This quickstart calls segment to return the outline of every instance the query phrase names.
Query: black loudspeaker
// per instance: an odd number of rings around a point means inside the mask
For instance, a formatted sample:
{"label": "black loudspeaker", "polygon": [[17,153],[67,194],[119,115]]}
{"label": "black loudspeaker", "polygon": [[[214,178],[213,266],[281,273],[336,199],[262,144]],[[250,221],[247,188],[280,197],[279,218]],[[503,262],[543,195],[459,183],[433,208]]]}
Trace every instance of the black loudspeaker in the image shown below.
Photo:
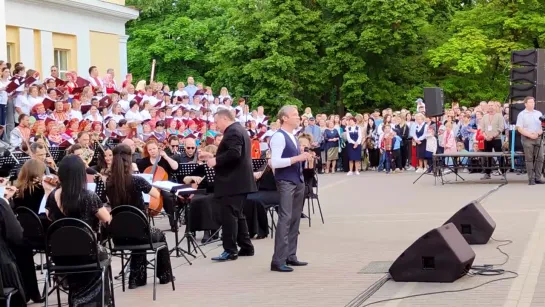
{"label": "black loudspeaker", "polygon": [[479,202],[474,201],[462,208],[451,217],[444,225],[451,223],[455,226],[469,244],[486,244],[491,237],[495,229],[496,224]]}
{"label": "black loudspeaker", "polygon": [[525,109],[525,104],[523,103],[511,103],[509,107],[509,122],[511,125],[515,125],[518,117],[519,113]]}
{"label": "black loudspeaker", "polygon": [[453,282],[467,273],[470,269],[475,258],[475,253],[453,224],[447,224],[428,232],[418,239],[401,254],[392,265],[389,270],[390,275],[394,281],[407,282]]}
{"label": "black loudspeaker", "polygon": [[440,88],[424,88],[424,101],[426,110],[425,115],[429,117],[436,117],[444,115],[444,99],[443,90]]}
{"label": "black loudspeaker", "polygon": [[545,49],[533,49],[531,50],[525,50],[513,51],[511,55],[511,64],[515,65],[528,66],[536,66],[545,67]]}

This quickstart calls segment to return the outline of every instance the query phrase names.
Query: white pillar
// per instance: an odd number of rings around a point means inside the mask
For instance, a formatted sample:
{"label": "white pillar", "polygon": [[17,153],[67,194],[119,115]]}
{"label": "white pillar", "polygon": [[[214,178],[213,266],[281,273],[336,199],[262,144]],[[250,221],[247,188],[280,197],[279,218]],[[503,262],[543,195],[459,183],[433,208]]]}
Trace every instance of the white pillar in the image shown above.
{"label": "white pillar", "polygon": [[6,26],[6,18],[5,14],[6,10],[5,7],[5,0],[0,0],[0,60],[7,61],[7,47]]}
{"label": "white pillar", "polygon": [[35,64],[34,33],[33,29],[19,28],[19,32],[20,54],[20,60],[24,65],[26,69],[36,69]]}
{"label": "white pillar", "polygon": [[119,38],[119,47],[120,67],[120,71],[117,75],[117,79],[118,84],[121,84],[125,78],[126,75],[128,71],[127,54],[127,43],[129,36],[127,35],[120,35]]}
{"label": "white pillar", "polygon": [[53,64],[54,66],[54,52],[53,39],[52,32],[46,31],[40,31],[41,45],[41,56],[42,64],[41,71],[42,79],[50,75],[50,69]]}
{"label": "white pillar", "polygon": [[89,75],[88,70],[91,65],[90,40],[90,33],[88,28],[83,28],[80,30],[78,30],[76,34],[77,38],[77,63],[78,67],[77,68],[78,76],[86,79]]}

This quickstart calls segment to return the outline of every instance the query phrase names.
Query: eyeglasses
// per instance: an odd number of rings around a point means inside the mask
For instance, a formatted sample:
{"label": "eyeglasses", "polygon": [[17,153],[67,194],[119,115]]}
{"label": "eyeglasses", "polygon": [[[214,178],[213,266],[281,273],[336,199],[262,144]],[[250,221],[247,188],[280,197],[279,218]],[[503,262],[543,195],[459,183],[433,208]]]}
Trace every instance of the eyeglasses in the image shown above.
{"label": "eyeglasses", "polygon": [[178,146],[180,145],[171,145],[171,147],[176,148],[180,147]]}
{"label": "eyeglasses", "polygon": [[196,147],[185,147],[185,149],[192,150],[196,149]]}

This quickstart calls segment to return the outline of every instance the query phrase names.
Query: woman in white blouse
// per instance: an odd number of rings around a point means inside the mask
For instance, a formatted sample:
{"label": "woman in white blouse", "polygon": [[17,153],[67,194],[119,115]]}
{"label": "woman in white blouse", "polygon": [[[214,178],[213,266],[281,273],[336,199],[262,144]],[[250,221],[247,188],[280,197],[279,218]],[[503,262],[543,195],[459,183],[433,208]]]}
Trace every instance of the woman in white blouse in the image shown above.
{"label": "woman in white blouse", "polygon": [[93,122],[97,122],[95,121],[101,122],[103,121],[103,117],[100,114],[96,106],[92,105],[94,106],[91,106],[89,111],[86,115],[84,119]]}
{"label": "woman in white blouse", "polygon": [[144,120],[148,119],[152,119],[151,118],[150,110],[152,106],[150,102],[151,101],[144,101],[143,104],[143,108],[140,112],[141,115]]}
{"label": "woman in white blouse", "polygon": [[144,119],[141,114],[139,110],[139,105],[137,101],[133,99],[130,103],[130,109],[126,112],[125,117],[128,123],[137,123],[137,124],[141,123]]}
{"label": "woman in white blouse", "polygon": [[347,144],[346,148],[348,152],[349,170],[350,171],[346,174],[350,176],[354,174],[359,175],[359,171],[361,167],[361,160],[362,154],[361,145],[362,141],[363,133],[362,129],[356,125],[356,119],[352,116],[348,121],[347,133],[346,135],[348,144]]}
{"label": "woman in white blouse", "polygon": [[109,115],[111,117],[115,120],[116,124],[117,123],[124,118],[123,114],[120,112],[122,112],[122,108],[120,103],[115,103],[112,105],[111,112]]}
{"label": "woman in white blouse", "polygon": [[426,138],[427,126],[425,122],[425,118],[423,114],[417,113],[415,116],[415,124],[411,126],[411,135],[413,140],[416,144],[416,156],[418,160],[418,167],[416,172],[423,172],[427,169],[426,152]]}

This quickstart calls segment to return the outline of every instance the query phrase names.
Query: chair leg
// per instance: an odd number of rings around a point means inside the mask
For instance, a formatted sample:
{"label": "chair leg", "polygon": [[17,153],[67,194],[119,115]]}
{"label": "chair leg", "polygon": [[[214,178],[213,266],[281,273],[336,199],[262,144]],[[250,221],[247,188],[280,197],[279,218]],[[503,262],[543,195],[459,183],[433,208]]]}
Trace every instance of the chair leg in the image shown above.
{"label": "chair leg", "polygon": [[[157,279],[156,281],[157,275],[157,261],[155,261],[155,262],[154,269],[153,289],[153,301],[157,300],[156,299],[156,285]],[[155,253],[155,260],[157,259],[158,257],[158,250],[156,250]]]}
{"label": "chair leg", "polygon": [[45,298],[44,307],[48,307],[48,294],[50,284],[50,280],[49,271],[47,271],[46,274],[45,286],[44,298],[44,300]]}
{"label": "chair leg", "polygon": [[307,205],[308,217],[309,227],[311,227],[311,221],[310,206],[311,206],[310,203],[310,198],[307,197]]}
{"label": "chair leg", "polygon": [[321,218],[323,224],[325,224],[323,214],[321,208],[320,202],[318,197],[316,198],[319,211]]}
{"label": "chair leg", "polygon": [[174,275],[173,274],[172,264],[170,264],[171,281],[173,291],[175,291]]}
{"label": "chair leg", "polygon": [[110,280],[109,285],[111,293],[111,298],[113,307],[115,307],[115,296],[114,292],[113,277],[112,269],[111,265],[108,266],[109,282]]}
{"label": "chair leg", "polygon": [[[57,282],[56,290],[58,303],[58,307],[61,307],[61,303],[60,290],[60,286],[57,280],[56,284]],[[62,280],[67,277],[65,276]]]}
{"label": "chair leg", "polygon": [[121,267],[122,287],[122,291],[125,292],[125,273],[124,255],[124,251],[121,251]]}
{"label": "chair leg", "polygon": [[7,297],[6,303],[6,307],[11,307],[11,300],[12,294],[10,293]]}
{"label": "chair leg", "polygon": [[105,306],[105,276],[105,268],[103,268],[101,274],[101,301],[102,305],[100,306]]}
{"label": "chair leg", "polygon": [[44,254],[40,253],[40,272],[42,276],[43,274],[43,255]]}

